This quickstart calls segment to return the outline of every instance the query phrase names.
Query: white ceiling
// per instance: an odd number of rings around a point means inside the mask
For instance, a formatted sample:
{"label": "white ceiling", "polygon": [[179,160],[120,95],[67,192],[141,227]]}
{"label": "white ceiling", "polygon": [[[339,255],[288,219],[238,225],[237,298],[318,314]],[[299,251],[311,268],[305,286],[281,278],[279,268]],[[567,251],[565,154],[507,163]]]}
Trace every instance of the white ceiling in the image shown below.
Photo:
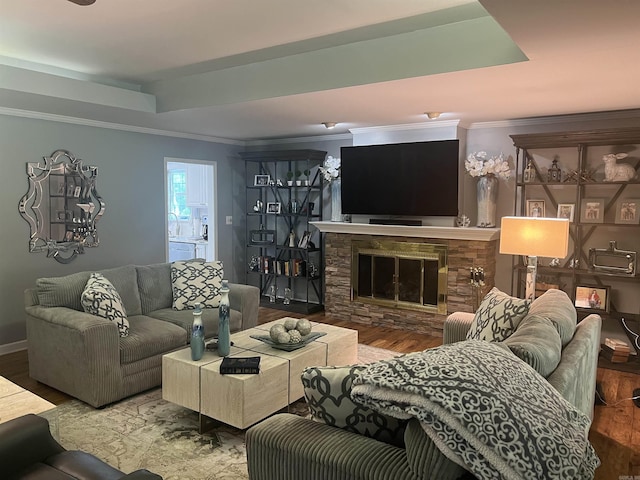
{"label": "white ceiling", "polygon": [[322,0],[97,0],[93,6],[81,7],[64,0],[0,0],[0,113],[35,112],[232,140],[302,137],[328,134],[321,122],[340,122],[332,134],[355,128],[424,123],[426,110],[444,112],[438,121],[459,119],[463,124],[565,114],[640,109],[640,1],[634,0],[480,0]]}

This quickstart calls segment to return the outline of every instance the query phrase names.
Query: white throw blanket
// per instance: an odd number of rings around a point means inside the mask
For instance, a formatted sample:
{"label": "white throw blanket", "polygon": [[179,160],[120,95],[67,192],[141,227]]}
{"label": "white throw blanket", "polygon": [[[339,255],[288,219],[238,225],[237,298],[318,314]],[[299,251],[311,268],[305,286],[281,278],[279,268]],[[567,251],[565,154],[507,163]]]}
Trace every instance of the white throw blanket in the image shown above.
{"label": "white throw blanket", "polygon": [[590,420],[566,400],[536,371],[500,344],[469,340],[370,364],[354,381],[351,396],[356,401],[386,414],[400,418],[414,417],[421,421],[424,430],[444,455],[481,479],[529,480],[552,479],[592,479],[600,462],[588,439]]}

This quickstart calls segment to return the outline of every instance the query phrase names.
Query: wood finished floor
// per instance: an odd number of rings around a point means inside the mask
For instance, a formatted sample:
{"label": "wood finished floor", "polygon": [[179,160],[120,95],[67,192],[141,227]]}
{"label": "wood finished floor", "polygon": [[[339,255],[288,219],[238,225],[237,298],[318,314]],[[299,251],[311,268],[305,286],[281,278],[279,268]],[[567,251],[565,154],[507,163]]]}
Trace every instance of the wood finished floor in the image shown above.
{"label": "wood finished floor", "polygon": [[[617,480],[625,476],[640,475],[640,408],[636,407],[630,399],[634,389],[640,388],[640,374],[600,368],[598,368],[598,380],[602,385],[608,406],[600,405],[595,407],[595,413],[589,437],[603,464],[596,472],[596,480]],[[336,320],[321,312],[305,316],[313,321],[321,322],[358,330],[360,343],[404,353],[413,352],[435,347],[441,344],[441,339],[427,335],[401,330],[360,324]],[[0,375],[29,390],[55,404],[59,404],[69,401],[72,397],[37,382],[28,376],[28,362],[26,350],[0,356]],[[290,314],[279,310],[260,308],[259,323],[266,323],[286,316],[301,317],[304,315]]]}

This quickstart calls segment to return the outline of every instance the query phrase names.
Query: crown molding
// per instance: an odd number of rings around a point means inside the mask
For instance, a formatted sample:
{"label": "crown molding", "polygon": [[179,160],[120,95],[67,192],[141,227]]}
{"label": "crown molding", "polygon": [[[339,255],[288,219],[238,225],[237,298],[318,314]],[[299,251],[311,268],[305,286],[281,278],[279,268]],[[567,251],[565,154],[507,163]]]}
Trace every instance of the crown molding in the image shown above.
{"label": "crown molding", "polygon": [[250,140],[245,142],[245,145],[250,146],[272,145],[279,144],[290,144],[311,142],[318,141],[345,140],[352,140],[353,136],[349,133],[342,133],[340,134],[333,134],[302,137],[294,137],[277,139],[255,140]]}
{"label": "crown molding", "polygon": [[444,121],[433,121],[421,123],[402,124],[394,125],[380,126],[356,128],[349,129],[350,132],[355,135],[360,134],[377,133],[381,132],[400,131],[421,130],[438,128],[457,127],[460,125],[460,120],[446,120]]}
{"label": "crown molding", "polygon": [[50,121],[101,128],[146,134],[178,138],[241,146],[245,146],[246,142],[242,141],[204,135],[183,133],[137,126],[100,121],[54,114],[2,107],[0,107],[0,115],[4,115]]}
{"label": "crown molding", "polygon": [[476,122],[469,125],[468,129],[497,128],[514,127],[521,126],[548,125],[571,122],[586,121],[603,121],[636,118],[640,119],[640,110],[623,110],[619,111],[615,111],[591,113],[572,114],[543,117],[536,117],[521,119],[505,120],[486,122]]}

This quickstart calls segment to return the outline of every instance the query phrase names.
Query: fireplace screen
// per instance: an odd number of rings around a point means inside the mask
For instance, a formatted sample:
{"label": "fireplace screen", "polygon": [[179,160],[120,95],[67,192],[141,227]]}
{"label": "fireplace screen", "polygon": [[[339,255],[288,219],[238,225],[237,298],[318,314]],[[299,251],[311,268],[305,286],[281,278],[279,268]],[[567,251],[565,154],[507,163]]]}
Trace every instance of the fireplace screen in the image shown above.
{"label": "fireplace screen", "polygon": [[352,299],[359,301],[403,308],[426,310],[446,314],[447,250],[445,245],[401,242],[355,241],[352,244]]}

